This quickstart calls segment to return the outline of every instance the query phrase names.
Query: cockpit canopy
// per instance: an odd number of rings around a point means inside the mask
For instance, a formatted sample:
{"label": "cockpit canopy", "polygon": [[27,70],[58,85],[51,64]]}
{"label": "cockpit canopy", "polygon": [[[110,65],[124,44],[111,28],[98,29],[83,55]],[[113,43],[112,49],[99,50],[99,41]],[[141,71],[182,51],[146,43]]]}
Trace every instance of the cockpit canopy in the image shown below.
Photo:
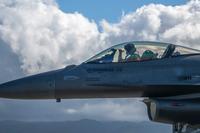
{"label": "cockpit canopy", "polygon": [[200,50],[193,49],[181,46],[179,46],[167,43],[153,42],[126,42],[128,43],[124,43],[117,45],[116,45],[98,54],[87,61],[84,63],[105,63],[120,62],[143,61],[159,59],[164,58],[174,57],[183,55],[194,54],[200,54]]}

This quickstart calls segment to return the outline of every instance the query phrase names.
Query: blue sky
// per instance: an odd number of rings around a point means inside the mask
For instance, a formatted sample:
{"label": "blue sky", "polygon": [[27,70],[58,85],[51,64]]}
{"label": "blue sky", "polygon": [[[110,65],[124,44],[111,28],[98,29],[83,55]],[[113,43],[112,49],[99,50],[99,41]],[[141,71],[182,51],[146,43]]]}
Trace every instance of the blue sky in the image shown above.
{"label": "blue sky", "polygon": [[115,22],[120,19],[120,15],[121,17],[123,10],[125,13],[130,12],[131,12],[144,5],[146,5],[152,3],[157,3],[167,5],[179,5],[184,4],[189,0],[118,0],[120,1],[114,0],[97,0],[99,1],[93,0],[57,0],[57,2],[62,10],[66,12],[74,12],[76,11],[83,14],[85,16],[90,19],[92,19],[98,22],[103,19],[105,19],[109,21],[110,22]]}

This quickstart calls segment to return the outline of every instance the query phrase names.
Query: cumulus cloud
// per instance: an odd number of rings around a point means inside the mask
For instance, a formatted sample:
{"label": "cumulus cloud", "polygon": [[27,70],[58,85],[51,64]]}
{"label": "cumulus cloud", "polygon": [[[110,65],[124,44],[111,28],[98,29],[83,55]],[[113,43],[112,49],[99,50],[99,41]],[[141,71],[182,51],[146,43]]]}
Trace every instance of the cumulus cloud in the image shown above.
{"label": "cumulus cloud", "polygon": [[[79,63],[88,58],[97,52],[114,44],[132,40],[148,40],[170,42],[193,47],[199,48],[200,36],[200,2],[196,1],[189,2],[183,5],[175,6],[167,6],[160,4],[152,4],[143,6],[132,12],[123,15],[118,23],[110,23],[106,20],[102,20],[99,24],[87,18],[79,12],[71,13],[66,13],[60,10],[58,4],[53,0],[36,0],[32,1],[26,0],[0,0],[0,54],[1,58],[0,65],[0,83],[18,77],[24,76],[24,74],[30,74],[57,68],[73,63]],[[147,116],[143,114],[146,112],[144,105],[136,100],[130,99],[131,103],[128,99],[114,100],[65,100],[60,104],[56,104],[51,101],[22,101],[6,100],[0,99],[0,120],[14,119],[15,120],[65,120],[87,118],[105,120],[124,120],[133,121],[137,120],[141,121],[146,120]]]}
{"label": "cumulus cloud", "polygon": [[65,113],[76,116],[79,115],[83,116],[87,118],[101,120],[108,120],[127,121],[147,121],[148,119],[146,114],[145,105],[140,102],[138,98],[138,100],[134,99],[123,99],[119,100],[102,100],[97,103],[85,103],[84,105],[77,108],[68,108],[64,110]]}
{"label": "cumulus cloud", "polygon": [[163,41],[198,47],[200,39],[200,23],[200,2],[196,1],[191,1],[184,5],[174,6],[167,6],[159,4],[154,4],[146,5],[132,12],[122,16],[119,22],[115,23],[110,23],[106,20],[102,20],[99,25],[92,20],[90,20],[82,15],[83,14],[77,12],[73,13],[66,13],[60,10],[55,1],[51,0],[38,0],[34,1],[22,0],[2,0],[0,3],[0,39],[11,48],[12,51],[18,56],[22,70],[26,73],[33,73],[61,67],[73,63],[79,63],[87,59],[98,51],[118,43],[131,40],[146,40]]}
{"label": "cumulus cloud", "polygon": [[88,100],[64,100],[60,103],[56,103],[55,100],[42,100],[34,101],[18,100],[14,100],[0,99],[0,120],[11,120],[34,121],[60,121],[73,120],[86,119],[115,121],[147,121],[148,119],[146,113],[146,109],[145,105],[141,103],[138,99],[110,99],[102,100],[104,99]]}
{"label": "cumulus cloud", "polygon": [[195,47],[199,48],[200,34],[199,35],[200,29],[200,1],[191,1],[184,5],[174,6],[167,6],[160,4],[154,4],[146,5],[138,9],[134,12],[125,15],[121,18],[120,22],[112,24],[104,20],[100,23],[103,29],[103,34],[107,43],[112,44],[112,43],[123,42],[129,40],[144,40],[161,41],[173,43],[186,46]]}
{"label": "cumulus cloud", "polygon": [[4,42],[0,40],[0,59],[1,57],[0,62],[0,83],[1,83],[5,82],[9,80],[13,80],[17,78],[22,76],[23,74],[21,68],[20,70],[20,65],[21,65],[19,60],[17,56],[12,51],[7,44],[3,43]]}
{"label": "cumulus cloud", "polygon": [[97,26],[94,22],[89,20],[80,13],[66,13],[62,12],[54,2],[45,0],[38,0],[34,1],[22,0],[10,0],[8,1],[0,1],[0,37],[5,43],[9,45],[13,52],[17,54],[22,64],[21,67],[25,73],[35,73],[35,72],[48,70],[53,68],[62,67],[67,64],[80,62],[80,60],[93,53],[97,49],[101,46],[97,41],[99,34]]}

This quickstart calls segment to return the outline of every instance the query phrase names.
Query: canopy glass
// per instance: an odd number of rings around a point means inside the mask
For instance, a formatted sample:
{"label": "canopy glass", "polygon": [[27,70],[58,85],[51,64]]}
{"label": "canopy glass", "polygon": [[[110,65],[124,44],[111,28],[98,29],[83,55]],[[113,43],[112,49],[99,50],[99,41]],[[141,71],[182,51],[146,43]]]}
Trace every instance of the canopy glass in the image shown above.
{"label": "canopy glass", "polygon": [[193,49],[180,46],[172,45],[174,44],[155,42],[126,42],[128,43],[124,43],[116,45],[107,49],[93,57],[86,61],[85,63],[103,63],[122,62],[141,61],[153,60],[157,59],[166,58],[174,56],[178,56],[183,55],[200,53],[200,51],[198,50]]}

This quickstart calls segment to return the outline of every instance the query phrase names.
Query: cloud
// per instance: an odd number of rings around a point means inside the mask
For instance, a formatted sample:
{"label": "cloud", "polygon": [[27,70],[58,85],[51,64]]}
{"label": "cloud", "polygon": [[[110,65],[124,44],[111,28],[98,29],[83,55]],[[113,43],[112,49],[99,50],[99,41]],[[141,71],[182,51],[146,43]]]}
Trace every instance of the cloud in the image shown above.
{"label": "cloud", "polygon": [[90,20],[82,15],[83,14],[77,12],[73,13],[66,13],[60,10],[55,1],[51,0],[37,0],[32,2],[25,0],[9,0],[9,1],[0,1],[0,39],[7,45],[8,45],[17,56],[21,64],[21,67],[24,73],[34,73],[62,67],[72,63],[79,63],[85,60],[97,52],[110,46],[122,42],[132,40],[147,40],[162,41],[180,44],[182,45],[199,47],[200,35],[200,2],[196,1],[191,1],[184,5],[174,6],[167,6],[159,4],[152,4],[143,6],[135,11],[122,16],[119,22],[115,23],[110,23],[105,20],[102,20],[99,25],[92,20]]}
{"label": "cloud", "polygon": [[110,99],[102,100],[104,99],[86,100],[64,100],[60,103],[58,103],[54,100],[42,100],[32,101],[20,100],[16,100],[0,99],[0,120],[11,120],[34,121],[60,121],[73,120],[86,119],[115,121],[147,121],[148,119],[146,113],[146,109],[145,105],[141,103],[138,99]]}
{"label": "cloud", "polygon": [[199,31],[200,33],[200,2],[196,1],[191,1],[184,5],[174,6],[167,6],[160,4],[152,4],[143,6],[132,12],[122,16],[119,22],[114,23],[110,23],[106,20],[102,20],[99,25],[92,20],[90,20],[78,12],[72,13],[66,13],[60,10],[55,1],[51,0],[37,0],[31,2],[27,0],[10,0],[6,1],[4,0],[0,2],[0,38],[17,56],[20,62],[22,70],[26,74],[36,73],[62,67],[72,63],[80,63],[96,53],[96,52],[106,48],[112,45],[131,40],[147,40],[162,41],[180,44],[182,45],[199,47],[200,36]]}
{"label": "cloud", "polygon": [[0,37],[12,50],[19,58],[22,65],[21,66],[25,73],[35,73],[40,71],[44,71],[55,68],[60,67],[72,63],[76,63],[83,59],[87,56],[93,53],[101,46],[97,40],[99,33],[97,26],[95,22],[89,20],[81,14],[76,12],[74,13],[65,13],[61,11],[54,1],[42,0],[31,1],[24,0],[11,0],[7,1],[0,1]]}
{"label": "cloud", "polygon": [[104,38],[108,44],[110,44],[132,40],[145,40],[162,41],[182,45],[199,48],[200,34],[199,35],[200,29],[200,2],[196,1],[191,1],[186,4],[177,6],[167,6],[160,4],[154,4],[146,5],[142,7],[137,9],[136,11],[122,16],[121,20],[117,23],[110,23],[105,20],[102,21],[101,24],[103,31]]}
{"label": "cloud", "polygon": [[13,80],[17,78],[22,76],[23,74],[21,69],[20,68],[21,64],[17,56],[12,51],[7,44],[5,44],[0,38],[0,59],[1,57],[0,62],[0,83],[1,83],[5,82],[9,80]]}
{"label": "cloud", "polygon": [[[167,6],[160,4],[153,4],[142,6],[135,11],[122,15],[119,22],[113,23],[103,20],[98,24],[92,20],[77,12],[73,13],[66,13],[60,10],[58,4],[53,0],[37,0],[33,1],[23,0],[0,0],[0,55],[1,59],[0,64],[0,82],[4,82],[25,75],[62,67],[72,63],[79,63],[87,59],[98,51],[119,43],[132,40],[149,40],[169,42],[182,45],[199,48],[200,36],[200,2],[196,1],[189,2],[183,5],[175,6]],[[10,119],[15,120],[68,120],[86,118],[105,120],[114,120],[141,121],[146,120],[147,115],[145,115],[146,109],[143,104],[133,99],[92,100],[65,100],[61,103],[57,104],[53,101],[34,101],[12,100],[0,99],[0,120],[6,120]]]}
{"label": "cloud", "polygon": [[126,121],[147,121],[148,119],[146,113],[146,109],[144,104],[140,104],[142,103],[138,100],[134,99],[123,99],[119,100],[102,100],[97,103],[85,103],[84,105],[77,108],[68,108],[64,110],[65,112],[65,113],[76,116],[78,115],[83,116],[87,118],[101,120],[107,120]]}

